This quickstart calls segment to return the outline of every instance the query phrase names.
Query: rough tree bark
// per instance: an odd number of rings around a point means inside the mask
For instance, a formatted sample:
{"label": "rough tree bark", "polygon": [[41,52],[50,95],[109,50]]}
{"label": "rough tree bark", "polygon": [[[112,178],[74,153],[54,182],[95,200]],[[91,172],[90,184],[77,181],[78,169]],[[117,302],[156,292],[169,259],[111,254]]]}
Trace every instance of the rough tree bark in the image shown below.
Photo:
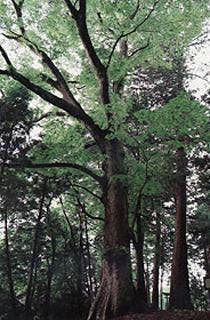
{"label": "rough tree bark", "polygon": [[105,171],[106,175],[106,183],[104,187],[105,220],[104,235],[104,256],[103,261],[101,285],[95,300],[91,308],[88,320],[103,319],[114,316],[118,316],[122,314],[126,314],[129,310],[131,308],[134,296],[134,292],[131,275],[130,254],[128,222],[127,188],[126,186],[117,175],[121,176],[125,174],[124,161],[124,154],[122,146],[118,140],[106,141],[106,150],[107,158]]}
{"label": "rough tree bark", "polygon": [[176,185],[175,189],[176,211],[176,223],[175,240],[173,257],[171,277],[171,282],[169,304],[169,309],[192,309],[190,294],[189,283],[187,250],[186,233],[186,177],[187,161],[185,151],[183,147],[180,147],[176,153]]}

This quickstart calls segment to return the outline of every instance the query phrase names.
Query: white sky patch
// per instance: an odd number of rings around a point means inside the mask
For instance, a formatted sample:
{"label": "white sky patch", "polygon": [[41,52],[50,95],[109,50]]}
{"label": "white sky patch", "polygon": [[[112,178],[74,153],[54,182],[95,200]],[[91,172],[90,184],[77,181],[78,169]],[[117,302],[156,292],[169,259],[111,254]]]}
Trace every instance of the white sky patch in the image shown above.
{"label": "white sky patch", "polygon": [[203,34],[194,41],[195,45],[190,47],[188,52],[190,53],[186,55],[186,62],[188,69],[190,79],[186,80],[190,90],[194,91],[195,97],[200,98],[210,90],[210,22],[207,22],[204,27]]}

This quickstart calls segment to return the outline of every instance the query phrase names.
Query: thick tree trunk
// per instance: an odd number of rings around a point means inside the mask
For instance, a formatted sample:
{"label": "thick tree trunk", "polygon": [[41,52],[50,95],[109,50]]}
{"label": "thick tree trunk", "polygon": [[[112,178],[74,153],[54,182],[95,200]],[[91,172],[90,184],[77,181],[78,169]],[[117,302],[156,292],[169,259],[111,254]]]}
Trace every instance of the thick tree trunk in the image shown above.
{"label": "thick tree trunk", "polygon": [[106,141],[106,154],[107,158],[105,171],[106,175],[106,184],[104,188],[105,220],[104,233],[104,252],[101,284],[96,298],[91,308],[88,320],[103,320],[115,316],[126,314],[131,308],[134,296],[134,290],[131,275],[130,250],[130,246],[128,226],[128,215],[127,192],[127,188],[123,179],[123,175],[125,175],[124,160],[124,154],[122,146],[120,142],[116,140]]}
{"label": "thick tree trunk", "polygon": [[185,153],[184,148],[179,148],[176,153],[176,165],[177,169],[176,176],[176,188],[175,192],[176,204],[176,222],[175,241],[173,257],[171,279],[171,283],[169,305],[169,309],[192,309],[189,286],[188,263],[187,253],[186,232],[186,174],[187,162]]}
{"label": "thick tree trunk", "polygon": [[156,230],[155,249],[154,259],[153,276],[153,280],[152,299],[152,304],[155,308],[159,308],[159,278],[160,260],[161,256],[160,254],[161,246],[160,241],[161,243],[161,233],[160,216],[159,212],[156,212]]}

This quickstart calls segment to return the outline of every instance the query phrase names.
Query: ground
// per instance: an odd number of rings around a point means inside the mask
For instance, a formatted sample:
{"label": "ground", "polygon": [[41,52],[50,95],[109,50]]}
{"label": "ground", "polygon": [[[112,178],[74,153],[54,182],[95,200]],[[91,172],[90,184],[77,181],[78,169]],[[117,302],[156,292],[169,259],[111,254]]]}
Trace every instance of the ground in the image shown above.
{"label": "ground", "polygon": [[176,311],[172,312],[168,311],[160,311],[156,312],[153,312],[149,314],[127,315],[129,316],[119,317],[114,320],[180,320],[210,320],[210,310],[209,312],[205,312],[181,311]]}

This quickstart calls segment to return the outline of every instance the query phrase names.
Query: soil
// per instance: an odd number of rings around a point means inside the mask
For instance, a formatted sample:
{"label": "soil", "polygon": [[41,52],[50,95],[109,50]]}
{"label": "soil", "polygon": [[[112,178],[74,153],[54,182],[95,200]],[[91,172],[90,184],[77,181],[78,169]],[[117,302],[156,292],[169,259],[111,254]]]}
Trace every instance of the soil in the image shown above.
{"label": "soil", "polygon": [[210,320],[210,310],[209,312],[195,311],[182,311],[178,310],[180,311],[169,312],[171,311],[162,311],[154,312],[147,314],[135,314],[116,318],[113,320],[180,320]]}

